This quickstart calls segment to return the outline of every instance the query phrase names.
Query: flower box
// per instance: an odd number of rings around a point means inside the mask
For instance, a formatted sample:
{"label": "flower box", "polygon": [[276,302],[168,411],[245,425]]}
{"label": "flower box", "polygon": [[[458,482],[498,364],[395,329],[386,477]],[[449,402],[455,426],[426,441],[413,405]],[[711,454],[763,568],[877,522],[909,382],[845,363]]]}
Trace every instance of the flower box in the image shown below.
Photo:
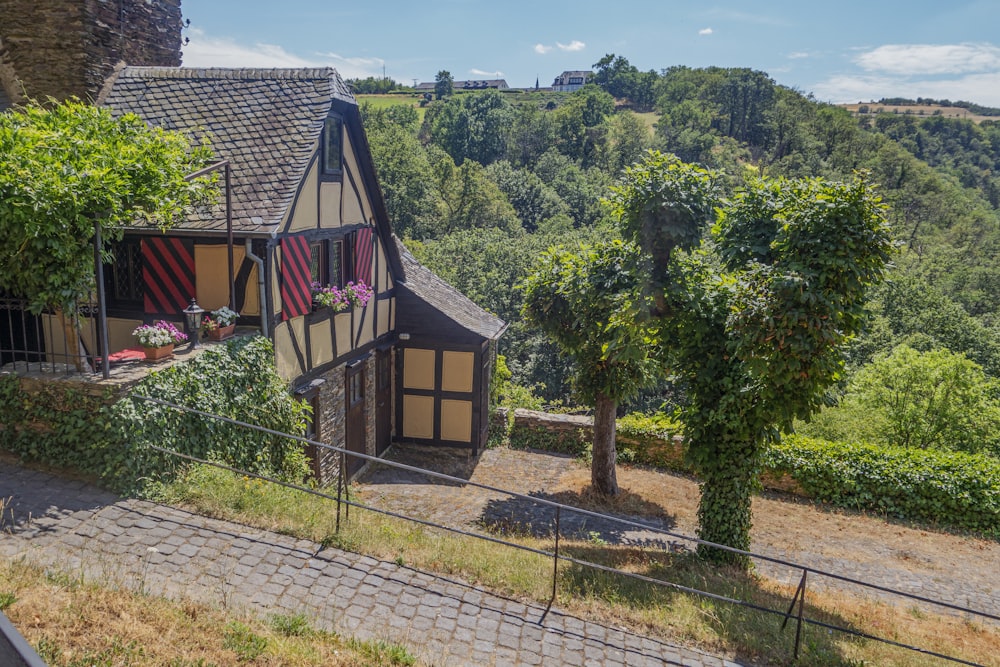
{"label": "flower box", "polygon": [[175,344],[171,343],[171,344],[155,347],[143,346],[146,361],[152,361],[150,362],[160,361],[172,357],[174,352]]}
{"label": "flower box", "polygon": [[227,326],[212,329],[208,329],[208,339],[212,341],[222,341],[228,339],[234,334],[235,328],[235,323]]}

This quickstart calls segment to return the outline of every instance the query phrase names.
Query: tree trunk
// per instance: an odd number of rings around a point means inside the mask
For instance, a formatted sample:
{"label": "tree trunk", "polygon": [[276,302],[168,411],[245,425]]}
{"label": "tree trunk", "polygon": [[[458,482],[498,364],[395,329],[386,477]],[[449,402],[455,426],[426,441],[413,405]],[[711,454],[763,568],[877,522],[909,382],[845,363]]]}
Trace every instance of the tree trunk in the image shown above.
{"label": "tree trunk", "polygon": [[616,448],[615,444],[616,434],[616,414],[617,402],[603,394],[598,394],[595,405],[592,457],[592,487],[602,494],[612,496],[617,495],[619,491],[616,475]]}
{"label": "tree trunk", "polygon": [[[698,535],[700,539],[746,551],[750,549],[750,532],[752,521],[751,505],[756,476],[756,467],[745,461],[738,461],[739,453],[731,451],[720,452],[715,465],[704,466],[700,473],[702,480],[700,487],[701,495],[698,511],[699,528]],[[707,546],[701,544],[698,548],[699,555],[714,562],[732,564],[747,569],[751,564],[747,556]]]}

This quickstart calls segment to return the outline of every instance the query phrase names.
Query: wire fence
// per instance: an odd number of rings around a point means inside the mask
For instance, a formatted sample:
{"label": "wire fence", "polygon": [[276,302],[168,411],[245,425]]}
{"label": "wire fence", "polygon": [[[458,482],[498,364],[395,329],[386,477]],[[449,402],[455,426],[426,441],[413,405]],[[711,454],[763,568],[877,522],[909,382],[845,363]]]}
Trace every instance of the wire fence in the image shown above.
{"label": "wire fence", "polygon": [[[806,613],[807,582],[824,577],[865,590],[872,591],[883,597],[889,595],[959,614],[965,618],[1000,623],[999,615],[871,583],[833,572],[758,553],[740,550],[629,519],[579,508],[430,470],[347,450],[343,448],[154,398],[133,394],[133,398],[287,439],[339,454],[340,462],[336,492],[332,493],[236,468],[222,463],[193,456],[163,447],[150,446],[156,451],[188,461],[215,467],[336,502],[336,532],[340,530],[342,513],[346,521],[352,507],[464,536],[551,558],[553,562],[551,594],[547,604],[546,614],[557,601],[561,562],[753,610],[782,618],[782,631],[794,620],[793,656],[799,656],[803,626],[808,625],[857,638],[881,643],[958,664],[985,667],[979,663],[810,617]],[[561,547],[563,513],[569,513],[654,533],[695,545],[709,547],[796,570],[802,574],[787,608],[772,608],[756,603],[617,568],[569,555]],[[550,508],[553,512],[552,537],[554,542],[552,550],[541,549],[493,535],[469,530],[362,503],[350,497],[348,481],[345,477],[348,456],[455,484],[476,488]]]}

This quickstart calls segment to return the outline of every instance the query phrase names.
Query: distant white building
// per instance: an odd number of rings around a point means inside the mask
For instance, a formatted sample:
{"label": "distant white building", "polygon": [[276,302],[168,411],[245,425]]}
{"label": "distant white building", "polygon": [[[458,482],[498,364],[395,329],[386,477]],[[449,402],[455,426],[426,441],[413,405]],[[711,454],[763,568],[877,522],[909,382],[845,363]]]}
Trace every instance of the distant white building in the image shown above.
{"label": "distant white building", "polygon": [[[492,80],[481,80],[453,81],[453,91],[466,90],[475,90],[496,89],[501,90],[510,88],[505,79],[496,79]],[[416,90],[425,90],[434,91],[436,82],[422,82],[416,86]]]}
{"label": "distant white building", "polygon": [[593,71],[565,71],[557,77],[556,77],[552,85],[552,90],[559,92],[572,92],[581,89],[593,75]]}

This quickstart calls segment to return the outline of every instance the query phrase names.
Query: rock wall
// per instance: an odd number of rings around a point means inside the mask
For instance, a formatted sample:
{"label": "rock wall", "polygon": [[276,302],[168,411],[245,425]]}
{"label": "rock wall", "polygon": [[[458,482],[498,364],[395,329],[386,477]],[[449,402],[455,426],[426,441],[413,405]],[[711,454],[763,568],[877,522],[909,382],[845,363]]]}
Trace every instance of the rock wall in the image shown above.
{"label": "rock wall", "polygon": [[43,100],[49,96],[60,100],[73,96],[93,101],[116,64],[122,60],[130,65],[179,66],[181,62],[181,0],[0,0],[0,82],[14,102],[24,102],[27,97]]}

